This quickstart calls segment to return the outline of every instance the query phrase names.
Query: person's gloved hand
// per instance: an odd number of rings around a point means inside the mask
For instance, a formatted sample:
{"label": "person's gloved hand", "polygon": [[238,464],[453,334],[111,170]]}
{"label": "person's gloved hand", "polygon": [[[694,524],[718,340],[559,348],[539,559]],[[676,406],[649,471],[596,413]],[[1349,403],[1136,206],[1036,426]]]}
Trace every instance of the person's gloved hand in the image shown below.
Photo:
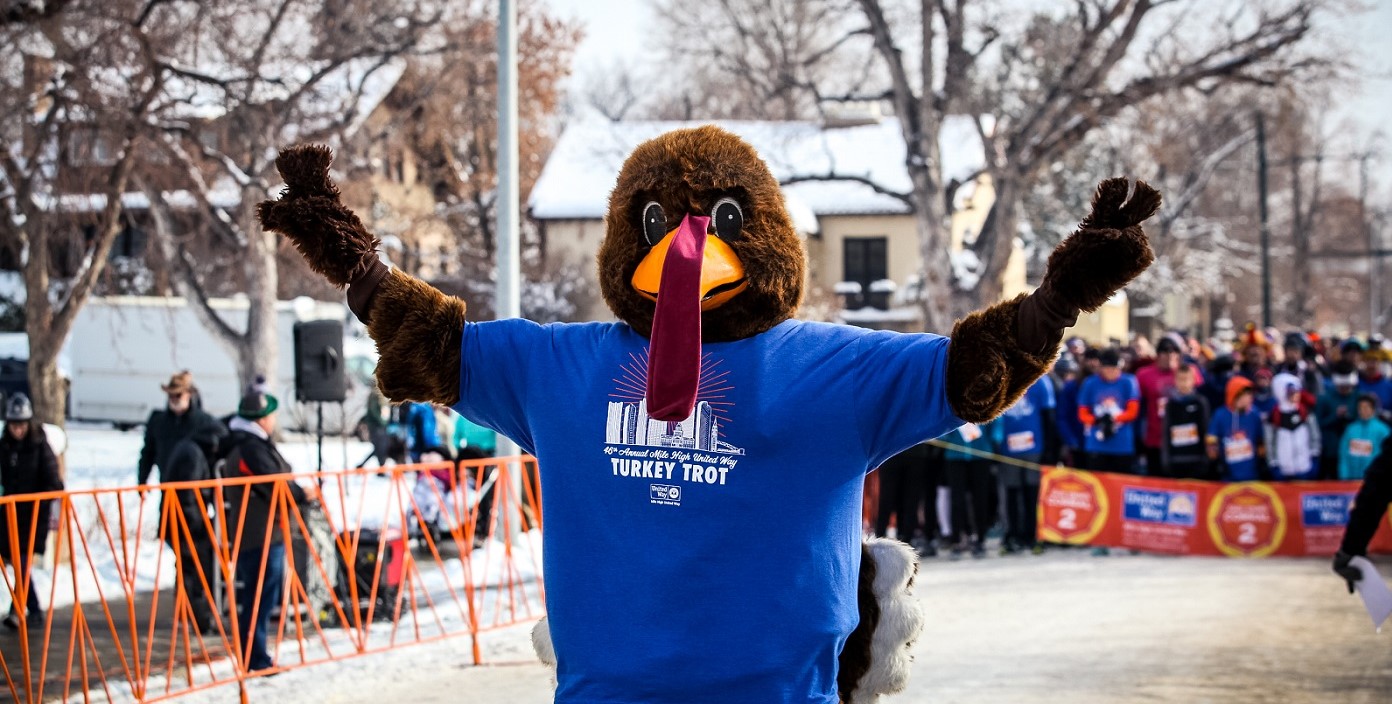
{"label": "person's gloved hand", "polygon": [[1364,577],[1360,568],[1351,564],[1351,560],[1354,556],[1348,554],[1342,551],[1337,552],[1332,565],[1332,570],[1345,579],[1350,595],[1355,591],[1355,583]]}

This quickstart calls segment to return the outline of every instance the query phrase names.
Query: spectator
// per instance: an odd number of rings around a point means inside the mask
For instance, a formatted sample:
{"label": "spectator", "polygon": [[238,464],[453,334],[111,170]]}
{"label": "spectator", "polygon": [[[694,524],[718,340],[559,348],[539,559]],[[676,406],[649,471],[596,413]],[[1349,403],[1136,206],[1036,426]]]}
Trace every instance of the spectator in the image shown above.
{"label": "spectator", "polygon": [[1206,443],[1210,459],[1218,462],[1223,480],[1232,482],[1254,481],[1260,478],[1261,472],[1259,461],[1264,453],[1264,434],[1261,416],[1253,408],[1252,382],[1241,376],[1234,376],[1227,384],[1226,404],[1214,412],[1209,428]]}
{"label": "spectator", "polygon": [[1278,405],[1269,416],[1268,431],[1268,458],[1271,463],[1273,478],[1280,480],[1312,480],[1317,476],[1320,436],[1313,413],[1314,400],[1293,374],[1281,373],[1272,383]]}
{"label": "spectator", "polygon": [[[228,433],[226,426],[202,409],[201,397],[189,371],[175,373],[161,389],[166,395],[166,408],[152,412],[146,424],[144,443],[139,460],[137,481],[142,485],[147,483],[154,467],[158,467],[160,484],[211,479],[213,475],[211,468]],[[214,610],[209,595],[214,584],[215,566],[212,535],[207,529],[208,506],[212,499],[210,490],[180,489],[173,492],[161,492],[161,516],[165,500],[176,500],[182,521],[163,521],[160,532],[163,541],[174,550],[177,560],[176,588],[183,590],[190,603],[195,623],[203,633],[211,632]],[[179,523],[187,524],[190,540],[186,541]]]}
{"label": "spectator", "polygon": [[406,403],[406,436],[407,450],[412,462],[421,462],[421,458],[424,453],[432,451],[444,454],[441,450],[434,409],[430,404],[419,402]]}
{"label": "spectator", "polygon": [[952,535],[949,539],[952,558],[958,558],[969,547],[974,558],[985,557],[985,540],[987,531],[995,523],[991,505],[997,490],[990,460],[979,453],[994,453],[994,447],[988,429],[969,422],[943,438],[949,445],[946,452],[946,476],[951,500],[950,517]]}
{"label": "spectator", "polygon": [[[1054,432],[1056,401],[1052,382],[1045,377],[1038,380],[996,421],[991,424],[995,444],[1006,457],[1034,465],[1056,463],[1058,442]],[[1002,543],[1002,554],[1034,549],[1040,474],[1036,468],[1003,463],[997,466],[998,478],[1004,490],[1004,514],[1006,529]]]}
{"label": "spectator", "polygon": [[1174,387],[1167,398],[1161,420],[1162,426],[1161,441],[1162,458],[1159,466],[1163,471],[1162,475],[1174,478],[1209,479],[1209,460],[1202,437],[1209,426],[1210,412],[1207,400],[1196,392],[1197,369],[1192,364],[1184,364],[1175,372]]}
{"label": "spectator", "polygon": [[194,383],[191,373],[186,370],[173,375],[168,384],[160,386],[167,398],[166,409],[152,411],[146,424],[144,442],[138,463],[137,482],[142,485],[147,484],[154,468],[159,467],[161,482],[184,481],[177,468],[170,468],[169,457],[181,440],[192,439],[210,458],[217,454],[219,442],[227,436],[226,427],[202,409],[201,397]]}
{"label": "spectator", "polygon": [[1264,368],[1258,370],[1254,375],[1253,382],[1253,406],[1264,419],[1269,418],[1271,413],[1277,404],[1277,399],[1272,390],[1272,382],[1274,375],[1270,369]]}
{"label": "spectator", "polygon": [[[235,568],[237,617],[246,657],[245,666],[250,673],[275,667],[268,648],[270,612],[280,605],[284,578],[285,548],[276,493],[276,482],[227,485],[224,492],[227,514],[232,531],[228,541],[237,550]],[[231,421],[225,465],[229,474],[238,477],[260,477],[292,474],[292,469],[273,443],[278,402],[274,396],[252,392],[241,400],[237,414]],[[307,504],[311,496],[299,485],[287,478],[284,484],[297,505]]]}
{"label": "spectator", "polygon": [[1083,381],[1079,392],[1077,414],[1085,429],[1086,468],[1095,471],[1123,473],[1135,473],[1135,437],[1133,427],[1139,416],[1140,393],[1135,377],[1122,371],[1118,350],[1108,349],[1099,354],[1099,373]]}
{"label": "spectator", "polygon": [[1392,384],[1383,373],[1380,355],[1370,351],[1361,354],[1362,366],[1358,389],[1360,394],[1373,394],[1378,398],[1381,408],[1385,410],[1392,409]]}
{"label": "spectator", "polygon": [[1364,348],[1361,342],[1354,338],[1350,338],[1343,341],[1339,346],[1340,360],[1348,363],[1356,369],[1361,370]]}
{"label": "spectator", "polygon": [[[1165,427],[1163,415],[1175,384],[1175,375],[1183,362],[1180,345],[1172,338],[1166,335],[1160,339],[1156,346],[1156,357],[1154,363],[1138,370],[1135,375],[1140,389],[1144,420],[1143,444],[1145,449],[1148,473],[1158,476],[1163,476],[1162,450]],[[1196,433],[1195,444],[1200,445]]]}
{"label": "spectator", "polygon": [[912,542],[918,527],[919,506],[924,496],[923,483],[926,478],[928,467],[928,445],[920,444],[902,452],[886,461],[879,469],[880,489],[875,534],[882,537],[886,536],[891,515],[895,517],[897,539],[907,543]]}
{"label": "spectator", "polygon": [[1378,398],[1370,394],[1363,394],[1357,400],[1357,419],[1349,424],[1342,438],[1339,454],[1338,478],[1342,480],[1356,480],[1361,481],[1383,443],[1392,433],[1387,424],[1378,417]]}
{"label": "spectator", "polygon": [[1200,386],[1199,392],[1209,404],[1210,409],[1222,408],[1226,403],[1226,391],[1228,382],[1233,376],[1236,362],[1231,355],[1219,355],[1213,359],[1209,366],[1208,372]]}
{"label": "spectator", "polygon": [[1242,363],[1238,373],[1256,383],[1258,371],[1269,370],[1270,342],[1265,334],[1254,325],[1249,323],[1243,336],[1241,349]]}
{"label": "spectator", "polygon": [[389,402],[374,383],[369,392],[366,411],[362,421],[373,449],[357,466],[358,470],[364,467],[371,461],[376,459],[378,466],[385,466],[390,456],[390,438],[387,427],[390,416],[390,407]]}
{"label": "spectator", "polygon": [[1078,404],[1078,395],[1082,381],[1080,366],[1070,360],[1061,360],[1054,368],[1062,383],[1058,395],[1058,408],[1062,410],[1056,414],[1056,423],[1061,445],[1061,461],[1068,466],[1078,467],[1083,465],[1084,429],[1077,412]]}
{"label": "spectator", "polygon": [[[57,458],[49,444],[41,424],[34,420],[32,404],[23,393],[15,393],[8,398],[5,405],[5,430],[0,442],[0,479],[4,496],[13,497],[63,490],[64,486],[58,470]],[[5,510],[0,513],[0,552],[6,564],[15,566],[15,583],[11,585],[15,593],[25,592],[25,611],[21,612],[13,601],[3,623],[10,630],[41,625],[44,619],[37,588],[32,581],[33,558],[44,554],[50,527],[52,502],[19,499],[5,505]],[[11,525],[16,528],[18,535],[9,535]]]}
{"label": "spectator", "polygon": [[1305,390],[1317,398],[1322,394],[1323,386],[1321,374],[1315,362],[1313,349],[1306,335],[1298,331],[1286,334],[1283,346],[1284,355],[1280,370],[1293,374],[1300,380]]}
{"label": "spectator", "polygon": [[1357,404],[1359,396],[1356,392],[1358,380],[1357,370],[1351,363],[1341,360],[1333,366],[1329,384],[1317,400],[1316,409],[1316,419],[1321,429],[1321,444],[1320,479],[1335,479],[1338,475],[1341,442],[1347,427],[1358,416]]}

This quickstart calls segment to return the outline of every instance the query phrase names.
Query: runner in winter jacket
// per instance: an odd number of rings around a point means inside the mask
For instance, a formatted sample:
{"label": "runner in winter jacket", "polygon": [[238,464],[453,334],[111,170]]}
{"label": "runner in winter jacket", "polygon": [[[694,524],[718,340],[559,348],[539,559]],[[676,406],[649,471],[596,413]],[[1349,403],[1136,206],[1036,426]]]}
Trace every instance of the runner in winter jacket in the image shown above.
{"label": "runner in winter jacket", "polygon": [[1254,481],[1261,477],[1260,461],[1265,450],[1262,418],[1252,407],[1252,383],[1244,377],[1235,375],[1227,382],[1227,404],[1215,412],[1209,426],[1206,444],[1210,459],[1217,461],[1224,481]]}
{"label": "runner in winter jacket", "polygon": [[1375,395],[1365,394],[1360,396],[1357,405],[1358,419],[1348,425],[1340,444],[1339,457],[1338,478],[1342,480],[1361,480],[1383,442],[1392,433],[1387,424],[1378,417],[1378,401]]}
{"label": "runner in winter jacket", "polygon": [[[33,419],[33,406],[24,394],[16,393],[7,400],[4,417],[5,427],[0,442],[0,482],[5,496],[14,497],[62,490],[64,486],[58,471],[57,459],[45,435],[42,425]],[[9,629],[16,630],[25,626],[42,624],[43,618],[37,587],[30,578],[33,558],[44,554],[49,531],[52,501],[36,501],[19,499],[0,507],[0,556],[15,569],[15,582],[12,586],[17,592],[21,587],[28,592],[25,598],[27,612],[18,610],[12,601],[8,615],[3,622]],[[18,535],[12,535],[10,526],[14,526]]]}

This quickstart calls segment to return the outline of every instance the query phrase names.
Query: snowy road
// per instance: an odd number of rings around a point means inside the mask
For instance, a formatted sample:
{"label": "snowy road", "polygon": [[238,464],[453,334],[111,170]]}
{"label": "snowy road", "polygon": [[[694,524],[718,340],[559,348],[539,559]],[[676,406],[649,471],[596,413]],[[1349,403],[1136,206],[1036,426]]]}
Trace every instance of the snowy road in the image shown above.
{"label": "snowy road", "polygon": [[[929,560],[921,573],[919,593],[930,612],[927,634],[917,648],[916,672],[909,692],[886,700],[886,704],[914,702],[1311,702],[1384,702],[1392,700],[1392,634],[1376,636],[1360,607],[1320,560],[1240,560],[1130,556],[1095,558],[1077,550],[1044,556],[955,562]],[[525,626],[484,636],[485,667],[469,667],[467,638],[309,669],[250,684],[250,702],[315,701],[324,704],[378,704],[383,701],[408,701],[414,704],[522,704],[549,702],[548,674],[532,660]],[[226,694],[209,693],[179,700],[183,702],[226,702]]]}

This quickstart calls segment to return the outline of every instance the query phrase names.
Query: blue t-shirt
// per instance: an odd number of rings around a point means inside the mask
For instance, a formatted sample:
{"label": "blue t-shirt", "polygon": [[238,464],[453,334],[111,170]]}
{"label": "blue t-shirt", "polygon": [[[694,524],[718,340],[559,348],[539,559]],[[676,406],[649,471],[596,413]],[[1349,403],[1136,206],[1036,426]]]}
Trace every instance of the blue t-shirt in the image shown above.
{"label": "blue t-shirt", "polygon": [[1082,381],[1078,379],[1073,379],[1065,383],[1059,393],[1059,411],[1056,415],[1056,424],[1060,433],[1061,442],[1067,447],[1081,449],[1084,444],[1084,431],[1083,426],[1077,414],[1078,405],[1077,401]]}
{"label": "blue t-shirt", "polygon": [[1216,439],[1219,461],[1224,469],[1223,476],[1226,481],[1253,481],[1259,479],[1258,464],[1258,449],[1264,441],[1261,415],[1254,409],[1242,414],[1235,414],[1225,405],[1217,410],[1210,422],[1208,435]]}
{"label": "blue t-shirt", "polygon": [[1042,377],[1026,390],[1025,394],[996,421],[1000,438],[998,442],[1002,454],[1014,457],[1036,457],[1044,451],[1043,411],[1055,409],[1056,405],[1053,383],[1047,378]]}
{"label": "blue t-shirt", "polygon": [[837,657],[856,622],[863,476],[888,458],[961,425],[947,403],[944,380],[949,341],[944,337],[868,330],[847,326],[788,321],[749,339],[704,345],[697,408],[684,422],[661,422],[648,419],[644,397],[648,341],[623,323],[550,324],[508,320],[466,324],[463,334],[459,413],[502,433],[539,458],[546,517],[544,563],[551,633],[558,661],[556,702],[631,704],[662,702],[837,702]]}
{"label": "blue t-shirt", "polygon": [[[1113,382],[1108,382],[1099,375],[1091,375],[1083,382],[1079,392],[1078,406],[1091,409],[1094,416],[1111,415],[1115,417],[1127,411],[1128,404],[1134,400],[1139,405],[1140,393],[1136,378],[1130,374],[1123,373]],[[1137,416],[1128,422],[1116,424],[1114,433],[1108,438],[1099,437],[1099,428],[1095,425],[1086,430],[1084,450],[1090,453],[1114,455],[1130,455],[1135,453],[1134,427],[1139,420],[1139,406]]]}

